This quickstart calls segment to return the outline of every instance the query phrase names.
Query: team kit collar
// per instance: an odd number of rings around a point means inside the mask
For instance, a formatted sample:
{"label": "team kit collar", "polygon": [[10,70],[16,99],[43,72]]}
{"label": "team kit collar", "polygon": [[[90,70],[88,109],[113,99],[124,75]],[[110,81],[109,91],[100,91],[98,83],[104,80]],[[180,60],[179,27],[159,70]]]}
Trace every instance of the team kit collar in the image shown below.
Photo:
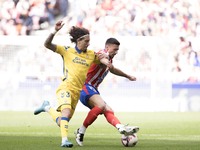
{"label": "team kit collar", "polygon": [[76,46],[75,45],[75,50],[80,54],[82,51]]}

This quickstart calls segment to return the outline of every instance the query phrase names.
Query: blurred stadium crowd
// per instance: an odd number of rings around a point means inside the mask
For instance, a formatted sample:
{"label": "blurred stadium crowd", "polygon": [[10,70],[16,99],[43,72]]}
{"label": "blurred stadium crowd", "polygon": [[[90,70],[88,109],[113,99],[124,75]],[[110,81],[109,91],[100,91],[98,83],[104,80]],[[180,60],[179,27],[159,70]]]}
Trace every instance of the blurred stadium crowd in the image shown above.
{"label": "blurred stadium crowd", "polygon": [[200,0],[194,0],[190,1],[186,0],[94,0],[91,4],[90,0],[83,1],[79,0],[80,6],[78,6],[77,18],[75,18],[76,23],[81,26],[85,26],[89,28],[93,32],[99,34],[108,34],[108,33],[116,35],[127,35],[158,36],[180,36],[180,33],[185,36],[195,36],[199,35],[200,29],[200,24],[199,20],[200,16],[199,12],[200,6]]}
{"label": "blurred stadium crowd", "polygon": [[[45,35],[47,30],[51,28],[57,20],[64,17],[68,27],[69,26],[76,25],[90,29],[92,35],[99,36],[103,35],[110,36],[132,37],[141,36],[163,37],[167,38],[176,37],[177,39],[175,46],[169,44],[164,49],[173,49],[173,57],[172,72],[175,73],[180,72],[188,76],[183,79],[179,77],[175,81],[194,82],[199,82],[200,80],[196,74],[200,74],[200,46],[195,43],[193,39],[198,37],[200,34],[200,12],[199,14],[200,6],[200,0],[194,0],[190,1],[186,0],[91,0],[33,0],[4,0],[0,2],[0,35],[37,35],[37,31],[41,32],[38,35]],[[151,71],[152,67],[151,63],[152,59],[152,55],[149,47],[141,47],[140,54],[137,54],[131,50],[130,50],[128,42],[125,47],[120,48],[124,50],[120,55],[122,62],[133,64],[131,70],[138,72],[146,72]],[[40,52],[35,52],[33,60],[37,60]],[[159,52],[162,53],[161,59],[165,53],[163,49]],[[135,61],[131,57],[137,55],[138,55]],[[132,48],[137,49],[139,47],[133,45]],[[42,61],[40,66],[44,65]],[[125,43],[124,39],[121,43]],[[27,60],[25,58],[19,60]],[[190,72],[191,76],[186,72]],[[158,48],[161,49],[162,45]]]}
{"label": "blurred stadium crowd", "polygon": [[50,26],[54,25],[56,17],[60,16],[63,17],[67,16],[68,6],[68,0],[5,0],[1,0],[0,5],[0,35],[30,35],[34,33],[32,31],[45,29],[50,27],[48,26]]}
{"label": "blurred stadium crowd", "polygon": [[4,0],[0,2],[0,21],[1,19],[0,28],[0,34],[6,35],[15,34],[20,35],[25,34],[30,35],[32,31],[37,30],[45,29],[53,25],[56,19],[66,17],[67,24],[74,25],[83,26],[90,29],[91,33],[98,34],[123,35],[129,35],[133,36],[137,35],[148,36],[196,36],[200,35],[200,12],[199,14],[200,6],[200,0],[190,0],[192,1],[184,0],[91,0],[43,0]]}
{"label": "blurred stadium crowd", "polygon": [[[64,17],[68,27],[69,26],[75,25],[91,29],[91,35],[99,36],[103,35],[110,36],[134,37],[139,36],[165,37],[166,38],[176,37],[178,41],[174,41],[175,45],[169,43],[165,48],[169,51],[174,50],[172,51],[173,59],[171,69],[173,73],[177,73],[187,74],[187,77],[177,77],[176,81],[191,82],[199,82],[200,80],[196,74],[200,74],[200,45],[197,45],[192,38],[198,38],[200,31],[200,12],[200,0],[194,0],[190,1],[184,0],[107,0],[49,0],[5,0],[0,2],[0,35],[46,35],[46,31],[52,27],[57,20]],[[136,72],[147,72],[151,71],[152,67],[151,63],[152,59],[151,43],[148,47],[140,46],[142,47],[135,46],[137,42],[131,47],[134,49],[140,49],[138,55],[130,49],[130,43],[124,42],[127,40],[122,40],[121,43],[126,45],[120,48],[124,50],[119,54],[122,62],[126,62],[121,66],[132,63],[132,70]],[[35,51],[33,60],[38,60],[41,52]],[[19,60],[23,60],[22,64],[27,68],[27,63],[24,64],[25,58],[19,58]],[[158,56],[162,58],[165,54],[164,50],[159,50],[162,56]],[[51,68],[45,63],[46,67],[39,67],[42,68]],[[137,59],[133,60],[132,57],[137,55]],[[159,69],[162,70],[163,66],[161,64]],[[45,66],[42,61],[40,66]],[[158,49],[164,49],[161,45]],[[190,71],[190,75],[186,73]],[[27,61],[30,62],[31,58]],[[64,29],[64,34],[66,33]],[[39,69],[38,71],[43,71]]]}

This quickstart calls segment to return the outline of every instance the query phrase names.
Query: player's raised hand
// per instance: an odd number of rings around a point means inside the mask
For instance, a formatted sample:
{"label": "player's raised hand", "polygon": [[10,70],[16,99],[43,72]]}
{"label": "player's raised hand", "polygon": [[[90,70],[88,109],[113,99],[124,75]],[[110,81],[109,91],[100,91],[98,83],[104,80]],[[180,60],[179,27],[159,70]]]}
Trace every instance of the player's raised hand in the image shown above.
{"label": "player's raised hand", "polygon": [[55,25],[55,30],[58,31],[64,26],[64,22],[62,20],[58,21]]}

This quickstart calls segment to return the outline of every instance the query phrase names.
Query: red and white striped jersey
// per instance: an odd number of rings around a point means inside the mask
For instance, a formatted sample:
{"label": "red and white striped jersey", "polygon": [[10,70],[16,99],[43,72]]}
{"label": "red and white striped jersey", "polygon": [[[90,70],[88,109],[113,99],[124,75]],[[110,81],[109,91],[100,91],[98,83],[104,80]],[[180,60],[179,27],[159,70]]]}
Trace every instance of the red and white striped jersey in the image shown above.
{"label": "red and white striped jersey", "polygon": [[[88,84],[89,84],[95,87],[96,88],[98,88],[99,85],[103,80],[107,74],[108,74],[109,70],[107,66],[103,64],[95,64],[93,63],[90,68],[87,74],[87,77],[85,83]],[[112,59],[110,58],[109,58],[111,63],[112,63]],[[105,49],[104,52],[106,52]]]}

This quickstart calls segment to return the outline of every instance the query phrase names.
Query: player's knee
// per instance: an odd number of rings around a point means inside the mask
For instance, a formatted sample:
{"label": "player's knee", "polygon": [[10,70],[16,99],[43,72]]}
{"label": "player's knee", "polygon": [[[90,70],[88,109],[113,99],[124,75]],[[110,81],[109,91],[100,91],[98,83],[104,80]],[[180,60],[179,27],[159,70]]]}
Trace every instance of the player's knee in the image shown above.
{"label": "player's knee", "polygon": [[106,108],[106,104],[102,104],[98,106],[101,110],[102,109],[103,112]]}
{"label": "player's knee", "polygon": [[108,111],[114,113],[114,112],[110,106],[108,105],[105,106],[105,111]]}
{"label": "player's knee", "polygon": [[69,108],[65,108],[61,110],[62,117],[63,116],[70,118],[71,116],[71,109]]}

